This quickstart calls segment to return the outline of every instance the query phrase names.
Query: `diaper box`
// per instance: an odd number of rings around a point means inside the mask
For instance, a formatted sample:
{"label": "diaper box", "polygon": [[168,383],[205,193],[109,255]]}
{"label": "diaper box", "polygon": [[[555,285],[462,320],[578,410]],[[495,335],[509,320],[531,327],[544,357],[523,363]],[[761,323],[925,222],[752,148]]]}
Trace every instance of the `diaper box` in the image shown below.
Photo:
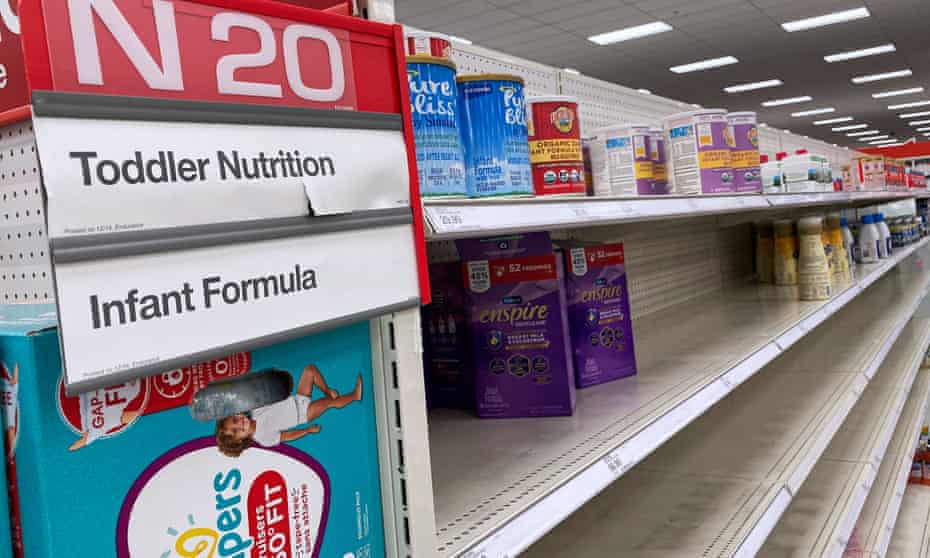
{"label": "diaper box", "polygon": [[600,384],[637,374],[623,244],[585,245],[564,243],[564,250],[566,299],[577,388],[582,388]]}
{"label": "diaper box", "polygon": [[[13,554],[11,523],[12,517],[10,514],[9,499],[6,491],[0,490],[0,558],[11,558]],[[3,444],[4,466],[0,467],[0,487],[7,487],[8,479],[6,475],[6,466],[8,462],[6,446],[8,442],[6,434]],[[0,384],[5,388],[9,381],[11,372],[4,367],[0,368]],[[4,428],[4,435],[6,432],[6,428]],[[23,556],[20,552],[18,555]]]}
{"label": "diaper box", "polygon": [[[11,424],[18,490],[29,497],[20,499],[18,511],[25,553],[29,558],[144,557],[169,558],[210,558],[305,557],[369,558],[385,556],[369,326],[365,322],[70,397],[62,384],[57,328],[25,323],[18,329],[7,328],[0,339],[0,360],[9,372],[5,391],[14,395],[16,420]],[[287,378],[279,398],[231,415],[220,412],[234,404],[258,400],[230,393],[263,378]]]}
{"label": "diaper box", "polygon": [[560,256],[554,253],[547,233],[458,242],[468,307],[468,324],[475,362],[477,415],[487,418],[526,417],[572,415],[575,402],[575,390]]}
{"label": "diaper box", "polygon": [[429,265],[432,303],[422,308],[422,327],[424,339],[424,357],[428,402],[431,408],[473,409],[475,404],[474,373],[471,361],[471,348],[467,336],[465,295],[460,263],[456,261]]}

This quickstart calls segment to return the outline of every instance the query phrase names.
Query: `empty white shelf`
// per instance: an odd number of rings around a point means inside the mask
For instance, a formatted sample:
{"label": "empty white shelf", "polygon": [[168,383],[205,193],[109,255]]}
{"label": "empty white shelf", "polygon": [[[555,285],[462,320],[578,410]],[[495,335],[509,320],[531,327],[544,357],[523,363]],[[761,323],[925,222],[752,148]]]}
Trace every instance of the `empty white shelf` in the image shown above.
{"label": "empty white shelf", "polygon": [[624,558],[653,558],[675,556],[715,558],[755,556],[804,482],[890,350],[910,354],[920,350],[927,336],[927,322],[905,328],[924,292],[926,274],[915,270],[887,277],[832,319],[829,328],[818,329],[676,436],[528,550],[527,556],[542,558],[592,558],[601,556],[604,549]]}
{"label": "empty white shelf", "polygon": [[[751,286],[715,293],[634,321],[639,376],[579,391],[576,415],[569,418],[480,420],[467,413],[449,410],[433,410],[429,422],[439,556],[514,556],[534,542],[769,363],[781,354],[788,362],[799,349],[836,371],[864,365],[862,381],[848,374],[849,385],[833,385],[838,394],[871,378],[892,343],[884,341],[896,337],[930,286],[930,277],[911,259],[873,287],[865,289],[917,248],[913,247],[887,262],[859,270],[859,280],[828,303],[798,302],[790,291],[771,286]],[[822,332],[815,327],[842,308],[845,321],[857,320],[856,335],[871,331],[875,340],[839,351],[812,351],[816,342],[804,342],[809,334]],[[841,348],[850,344],[826,331],[821,337]],[[859,297],[869,302],[846,305]]]}
{"label": "empty white shelf", "polygon": [[556,197],[525,197],[482,199],[423,199],[428,239],[439,240],[541,230],[552,230],[643,221],[756,211],[778,208],[793,208],[912,198],[918,194],[910,192],[833,192],[797,194],[630,198]]}
{"label": "empty white shelf", "polygon": [[900,508],[911,466],[914,451],[923,419],[927,397],[930,393],[930,370],[923,369],[908,400],[892,440],[889,445],[872,487],[871,491],[862,509],[856,528],[853,544],[870,558],[881,558],[885,556]]}
{"label": "empty white shelf", "polygon": [[919,485],[909,485],[905,492],[886,557],[887,558],[926,558],[930,553],[930,487]]}
{"label": "empty white shelf", "polygon": [[[888,356],[801,489],[758,554],[759,558],[838,558],[843,555],[863,506],[873,487],[879,470],[884,460],[897,461],[894,455],[886,457],[900,419],[902,431],[911,431],[910,416],[903,413],[908,402],[923,405],[927,394],[927,370],[923,370],[916,389],[912,389],[930,337],[930,319],[915,318],[902,334],[895,348]],[[858,536],[855,544],[861,546]]]}

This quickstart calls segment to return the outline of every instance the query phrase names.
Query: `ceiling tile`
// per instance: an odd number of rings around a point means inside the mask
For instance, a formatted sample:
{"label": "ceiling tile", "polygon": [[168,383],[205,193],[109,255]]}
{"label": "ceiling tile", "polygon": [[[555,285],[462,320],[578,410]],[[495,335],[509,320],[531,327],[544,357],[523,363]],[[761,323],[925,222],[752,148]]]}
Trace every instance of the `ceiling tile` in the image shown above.
{"label": "ceiling tile", "polygon": [[[900,137],[911,137],[913,130],[886,107],[898,99],[872,99],[872,93],[893,89],[922,86],[930,90],[930,43],[925,26],[930,17],[930,0],[454,0],[395,0],[400,21],[420,27],[466,36],[482,46],[556,67],[574,67],[591,76],[636,88],[646,88],[672,99],[737,110],[756,110],[769,125],[831,141],[851,139],[812,124],[813,118],[791,118],[794,106],[765,109],[759,103],[774,98],[809,95],[816,99],[803,107],[835,106],[838,112]],[[789,34],[780,28],[782,22],[861,6],[867,4],[872,13],[871,18]],[[585,40],[590,35],[653,21],[665,20],[676,28],[672,32],[602,47]],[[896,53],[833,64],[824,63],[823,55],[872,46],[893,41],[899,49]],[[680,75],[670,72],[667,67],[723,55],[735,55],[741,63],[714,70]],[[914,77],[857,85],[850,83],[853,76],[907,67],[915,72]],[[723,86],[775,78],[785,81],[781,87],[733,95],[723,94]],[[930,98],[930,94],[903,97],[901,102]]]}
{"label": "ceiling tile", "polygon": [[531,17],[547,23],[553,23],[558,24],[559,22],[592,14],[599,14],[605,17],[611,17],[615,11],[618,13],[628,12],[629,8],[620,0],[589,0],[579,3],[570,3],[562,2],[561,7],[545,11],[534,13]]}

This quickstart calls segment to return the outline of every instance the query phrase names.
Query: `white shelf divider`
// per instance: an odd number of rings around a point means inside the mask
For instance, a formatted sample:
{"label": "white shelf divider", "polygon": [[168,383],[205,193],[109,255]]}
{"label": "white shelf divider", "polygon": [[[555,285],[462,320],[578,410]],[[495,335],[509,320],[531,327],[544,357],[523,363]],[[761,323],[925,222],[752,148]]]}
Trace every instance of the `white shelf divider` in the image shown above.
{"label": "white shelf divider", "polygon": [[594,197],[525,197],[478,199],[449,198],[424,200],[428,240],[441,240],[539,230],[553,230],[644,221],[757,211],[896,200],[916,197],[913,192],[837,192],[797,194],[622,198]]}
{"label": "white shelf divider", "polygon": [[[639,376],[581,391],[575,417],[567,418],[483,421],[463,412],[435,409],[430,416],[430,437],[440,556],[515,556],[583,506],[683,428],[702,415],[773,360],[809,335],[818,325],[843,308],[861,320],[872,317],[852,308],[852,301],[864,294],[877,305],[900,307],[898,313],[880,313],[879,319],[862,322],[886,343],[865,344],[859,352],[864,368],[854,383],[858,391],[841,402],[847,413],[930,287],[930,275],[909,264],[902,274],[912,279],[904,285],[893,276],[866,292],[866,288],[928,243],[926,239],[879,264],[858,269],[859,279],[826,303],[801,303],[790,289],[758,285],[719,292],[652,314],[634,322]],[[801,482],[785,478],[787,494],[771,502],[789,501]],[[802,481],[819,457],[819,453],[797,473]],[[759,521],[775,524],[781,511]],[[830,425],[835,433],[843,418]],[[819,451],[826,447],[828,436]]]}
{"label": "white shelf divider", "polygon": [[885,460],[900,465],[893,438],[897,432],[912,434],[914,425],[913,409],[925,405],[930,370],[920,368],[926,347],[930,340],[930,320],[916,317],[899,340],[917,349],[907,352],[896,349],[888,356],[818,463],[757,555],[761,558],[777,558],[785,556],[840,558],[846,549],[867,499],[877,488],[880,470]]}
{"label": "white shelf divider", "polygon": [[871,491],[863,507],[856,526],[858,547],[868,558],[882,558],[886,555],[901,505],[910,471],[914,451],[922,423],[926,402],[930,392],[930,370],[922,368],[914,388],[903,411],[899,422],[876,475]]}
{"label": "white shelf divider", "polygon": [[885,558],[923,558],[930,555],[930,487],[921,485],[909,485],[904,493],[903,499]]}

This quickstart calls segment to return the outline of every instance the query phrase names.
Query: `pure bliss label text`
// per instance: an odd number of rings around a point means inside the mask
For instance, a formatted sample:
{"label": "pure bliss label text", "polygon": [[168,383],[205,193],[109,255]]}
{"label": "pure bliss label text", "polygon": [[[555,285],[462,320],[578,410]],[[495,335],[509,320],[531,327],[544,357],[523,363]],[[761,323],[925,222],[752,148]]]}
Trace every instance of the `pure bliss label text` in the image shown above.
{"label": "pure bliss label text", "polygon": [[136,288],[129,290],[123,298],[106,300],[95,294],[89,297],[90,316],[93,329],[109,328],[144,321],[168,317],[175,314],[190,313],[202,308],[208,310],[215,307],[245,303],[312,290],[318,288],[317,275],[314,269],[304,268],[298,264],[288,272],[237,280],[229,280],[218,275],[204,277],[197,288],[188,281],[176,289],[163,292],[145,293]]}

